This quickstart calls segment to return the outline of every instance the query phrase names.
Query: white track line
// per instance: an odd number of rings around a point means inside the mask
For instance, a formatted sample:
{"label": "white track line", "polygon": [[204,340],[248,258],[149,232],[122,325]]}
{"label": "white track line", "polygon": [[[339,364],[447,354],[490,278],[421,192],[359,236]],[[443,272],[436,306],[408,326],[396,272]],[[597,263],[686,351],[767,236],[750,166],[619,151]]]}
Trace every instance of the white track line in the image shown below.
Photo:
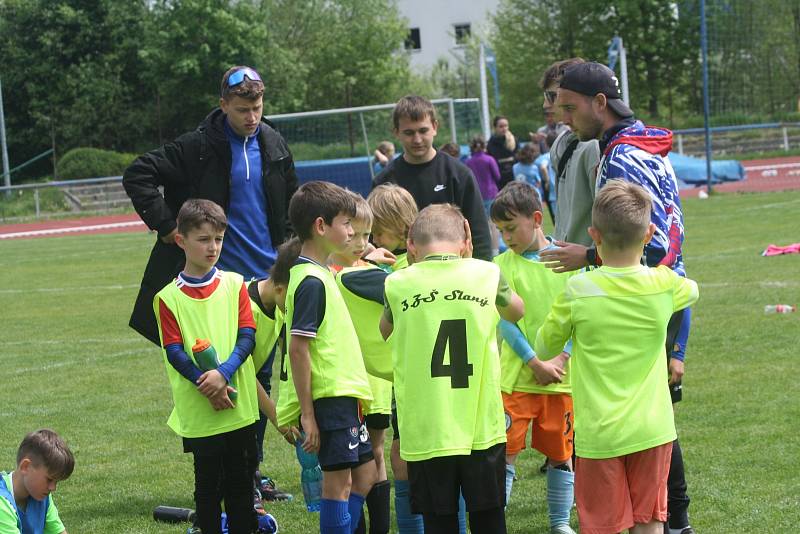
{"label": "white track line", "polygon": [[746,166],[743,168],[747,171],[769,170],[774,169],[789,168],[800,167],[800,162],[795,162],[793,163],[773,164],[750,166]]}
{"label": "white track line", "polygon": [[50,235],[54,235],[66,233],[75,233],[91,231],[134,227],[141,226],[147,228],[142,221],[131,221],[130,222],[110,223],[85,226],[67,227],[36,230],[0,234],[0,239],[7,239],[25,237],[32,237]]}

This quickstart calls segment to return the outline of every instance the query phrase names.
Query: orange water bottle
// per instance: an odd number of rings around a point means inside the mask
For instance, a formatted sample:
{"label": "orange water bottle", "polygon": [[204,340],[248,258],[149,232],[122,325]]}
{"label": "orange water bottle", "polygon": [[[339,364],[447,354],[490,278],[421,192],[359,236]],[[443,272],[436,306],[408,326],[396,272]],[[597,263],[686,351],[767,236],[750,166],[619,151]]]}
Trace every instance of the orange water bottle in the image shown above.
{"label": "orange water bottle", "polygon": [[[209,340],[203,339],[196,339],[196,342],[192,349],[195,361],[202,371],[210,371],[218,368],[220,364],[217,353]],[[234,401],[238,396],[236,392],[229,392],[229,398]],[[236,389],[232,376],[229,385]]]}

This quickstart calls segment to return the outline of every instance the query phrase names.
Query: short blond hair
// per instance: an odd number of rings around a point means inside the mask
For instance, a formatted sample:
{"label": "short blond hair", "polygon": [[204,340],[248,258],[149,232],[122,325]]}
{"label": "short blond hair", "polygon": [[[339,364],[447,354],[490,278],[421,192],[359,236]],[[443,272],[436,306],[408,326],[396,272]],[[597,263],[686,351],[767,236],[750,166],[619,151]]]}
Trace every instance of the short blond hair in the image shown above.
{"label": "short blond hair", "polygon": [[351,223],[361,222],[372,228],[374,217],[371,209],[366,200],[360,194],[347,190],[352,196],[355,203],[355,214],[352,219]]}
{"label": "short blond hair", "polygon": [[409,240],[417,246],[424,246],[433,242],[445,242],[460,243],[466,239],[466,232],[464,224],[465,219],[459,208],[451,204],[433,204],[423,209],[416,218],[409,232]]}
{"label": "short blond hair", "polygon": [[592,208],[592,224],[602,236],[604,244],[615,249],[623,249],[636,246],[642,241],[648,230],[651,219],[652,200],[649,193],[642,187],[637,184],[617,179],[609,181],[598,193]]}
{"label": "short blond hair", "polygon": [[392,230],[406,239],[410,228],[418,213],[417,203],[407,190],[395,184],[388,183],[379,185],[367,196],[367,202],[373,216],[373,230]]}

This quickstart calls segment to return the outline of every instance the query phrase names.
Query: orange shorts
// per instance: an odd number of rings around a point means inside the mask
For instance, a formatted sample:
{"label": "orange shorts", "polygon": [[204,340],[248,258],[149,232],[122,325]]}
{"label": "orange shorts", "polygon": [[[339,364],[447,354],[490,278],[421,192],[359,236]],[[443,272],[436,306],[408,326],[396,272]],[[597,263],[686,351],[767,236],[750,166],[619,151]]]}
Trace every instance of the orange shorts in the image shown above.
{"label": "orange shorts", "polygon": [[624,456],[605,459],[590,459],[578,457],[575,472],[575,499],[577,506],[581,534],[614,534],[625,531],[637,524],[645,524],[655,520],[663,522],[667,520],[667,481],[672,451],[672,442]]}
{"label": "orange shorts", "polygon": [[553,461],[564,462],[571,458],[573,449],[573,398],[567,394],[542,394],[522,392],[513,392],[509,394],[502,394],[506,417],[507,455],[516,455],[526,447],[526,436],[528,427],[531,426],[531,447],[539,451]]}

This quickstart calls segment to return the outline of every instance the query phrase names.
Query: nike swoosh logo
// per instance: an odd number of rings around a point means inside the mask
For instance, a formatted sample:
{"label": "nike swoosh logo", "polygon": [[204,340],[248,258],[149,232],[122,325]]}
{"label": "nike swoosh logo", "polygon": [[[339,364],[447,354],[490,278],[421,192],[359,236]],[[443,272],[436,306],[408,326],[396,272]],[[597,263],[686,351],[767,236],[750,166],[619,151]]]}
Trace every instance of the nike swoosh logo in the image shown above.
{"label": "nike swoosh logo", "polygon": [[439,184],[434,187],[434,192],[438,192],[443,190],[447,187],[443,184]]}
{"label": "nike swoosh logo", "polygon": [[352,450],[358,447],[359,445],[359,443],[357,442],[355,443],[348,444],[349,449]]}

